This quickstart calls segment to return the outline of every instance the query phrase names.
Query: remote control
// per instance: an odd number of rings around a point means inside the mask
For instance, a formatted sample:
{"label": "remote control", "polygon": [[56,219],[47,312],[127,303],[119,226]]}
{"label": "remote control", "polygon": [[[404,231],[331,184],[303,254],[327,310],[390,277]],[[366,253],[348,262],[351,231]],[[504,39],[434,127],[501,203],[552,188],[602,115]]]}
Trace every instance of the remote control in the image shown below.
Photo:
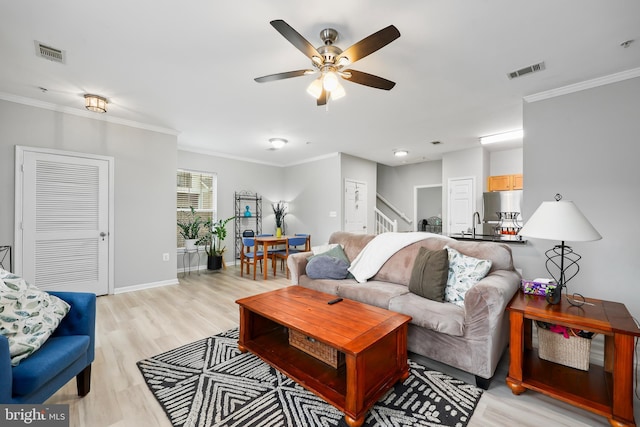
{"label": "remote control", "polygon": [[328,302],[329,305],[332,305],[337,303],[344,300],[342,299],[344,298],[337,298],[335,299],[334,299]]}

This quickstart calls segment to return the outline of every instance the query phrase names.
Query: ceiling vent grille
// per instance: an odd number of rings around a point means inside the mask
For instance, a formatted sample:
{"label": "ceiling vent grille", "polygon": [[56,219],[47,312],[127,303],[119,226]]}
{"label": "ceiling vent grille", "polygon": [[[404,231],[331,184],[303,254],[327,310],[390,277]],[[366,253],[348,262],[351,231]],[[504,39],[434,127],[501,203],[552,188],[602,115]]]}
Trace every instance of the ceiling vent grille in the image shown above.
{"label": "ceiling vent grille", "polygon": [[36,55],[45,59],[55,62],[61,63],[65,63],[65,56],[64,51],[47,46],[35,40],[36,50]]}
{"label": "ceiling vent grille", "polygon": [[511,79],[519,77],[535,72],[543,71],[545,68],[545,63],[543,62],[539,62],[541,63],[534,64],[524,68],[508,73],[509,80],[510,79]]}

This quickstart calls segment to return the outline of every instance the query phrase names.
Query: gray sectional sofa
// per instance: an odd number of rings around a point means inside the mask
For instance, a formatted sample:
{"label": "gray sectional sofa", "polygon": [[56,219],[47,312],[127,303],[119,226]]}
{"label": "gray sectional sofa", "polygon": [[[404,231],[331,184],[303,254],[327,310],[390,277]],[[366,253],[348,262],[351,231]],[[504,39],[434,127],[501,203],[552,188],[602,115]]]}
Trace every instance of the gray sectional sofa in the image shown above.
{"label": "gray sectional sofa", "polygon": [[[330,280],[326,279],[310,279],[305,270],[311,252],[290,255],[287,262],[292,283],[309,288],[409,315],[412,319],[408,329],[408,350],[473,374],[479,387],[487,388],[509,340],[509,325],[505,307],[519,288],[521,277],[514,267],[510,248],[505,243],[458,241],[447,237],[425,233],[425,238],[403,248],[390,257],[372,278],[364,283],[359,283],[353,279]],[[410,292],[408,286],[414,262],[421,246],[431,250],[440,250],[447,245],[468,256],[491,260],[492,264],[488,274],[468,290],[464,298],[463,307],[451,303],[434,301]],[[360,252],[375,236],[335,231],[328,242],[340,244],[351,263]]]}

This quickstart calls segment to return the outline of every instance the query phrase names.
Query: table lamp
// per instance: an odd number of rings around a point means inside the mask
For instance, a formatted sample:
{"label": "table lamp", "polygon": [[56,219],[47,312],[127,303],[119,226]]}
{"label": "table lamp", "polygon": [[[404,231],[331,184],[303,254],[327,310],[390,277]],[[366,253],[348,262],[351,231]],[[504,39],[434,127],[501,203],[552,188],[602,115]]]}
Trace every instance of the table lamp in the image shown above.
{"label": "table lamp", "polygon": [[[547,201],[543,202],[524,225],[518,234],[526,237],[560,241],[561,243],[546,251],[547,260],[545,264],[547,270],[557,283],[556,287],[546,298],[548,303],[555,304],[560,302],[563,288],[569,280],[576,276],[579,270],[578,262],[582,257],[565,244],[565,241],[592,241],[601,239],[602,237],[572,201],[562,201],[561,194],[556,194],[555,201]],[[555,269],[559,270],[554,274]]]}

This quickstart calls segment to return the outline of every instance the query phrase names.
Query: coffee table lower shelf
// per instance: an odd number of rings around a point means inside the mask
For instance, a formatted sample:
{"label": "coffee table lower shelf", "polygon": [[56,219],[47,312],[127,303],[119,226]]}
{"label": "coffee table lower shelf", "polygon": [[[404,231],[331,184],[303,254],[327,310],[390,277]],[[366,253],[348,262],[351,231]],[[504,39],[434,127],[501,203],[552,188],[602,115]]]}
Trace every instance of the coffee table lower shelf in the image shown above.
{"label": "coffee table lower shelf", "polygon": [[[360,426],[364,421],[364,416],[370,407],[374,405],[397,381],[406,379],[409,375],[408,371],[377,376],[375,373],[367,378],[368,382],[377,377],[382,380],[374,384],[369,383],[361,397],[354,397],[355,390],[349,390],[347,370],[350,364],[355,371],[356,360],[345,355],[346,363],[337,368],[333,368],[320,360],[290,345],[288,329],[281,325],[274,323],[270,331],[237,344],[241,352],[249,351],[257,356],[302,386],[320,397],[345,413],[345,420],[349,426]],[[391,340],[395,345],[396,338],[394,335],[390,335],[388,341],[379,343],[384,346],[388,346]],[[350,404],[362,409],[358,412],[353,412],[348,409]],[[356,399],[349,404],[348,398]],[[262,318],[262,322],[269,320]]]}

